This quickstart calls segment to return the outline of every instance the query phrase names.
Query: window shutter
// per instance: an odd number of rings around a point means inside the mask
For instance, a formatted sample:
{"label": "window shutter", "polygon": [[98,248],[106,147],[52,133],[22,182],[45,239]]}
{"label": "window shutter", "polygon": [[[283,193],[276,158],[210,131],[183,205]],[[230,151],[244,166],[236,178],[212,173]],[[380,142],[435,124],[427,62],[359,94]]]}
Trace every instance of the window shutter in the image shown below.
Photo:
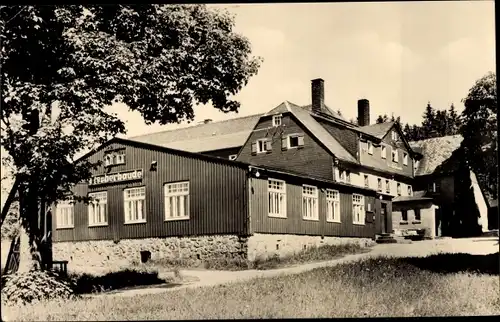
{"label": "window shutter", "polygon": [[284,150],[282,151],[287,150],[287,136],[282,136],[281,141],[281,149]]}
{"label": "window shutter", "polygon": [[299,136],[298,137],[298,147],[301,148],[304,146],[304,136],[303,134]]}
{"label": "window shutter", "polygon": [[257,153],[257,142],[253,142],[251,146],[251,153],[252,155],[256,155]]}
{"label": "window shutter", "polygon": [[271,153],[272,149],[272,144],[271,140],[267,140],[269,141],[266,141],[265,148],[266,146],[266,151],[267,153]]}

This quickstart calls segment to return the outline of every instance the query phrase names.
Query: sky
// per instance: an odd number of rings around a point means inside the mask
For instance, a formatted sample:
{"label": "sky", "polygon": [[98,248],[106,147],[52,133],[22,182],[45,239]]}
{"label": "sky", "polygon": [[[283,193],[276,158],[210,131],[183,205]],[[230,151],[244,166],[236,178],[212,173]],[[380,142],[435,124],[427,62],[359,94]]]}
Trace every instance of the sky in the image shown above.
{"label": "sky", "polygon": [[[262,4],[208,5],[213,8],[224,9],[235,15],[235,31],[247,37],[252,45],[253,55],[262,57],[264,61],[259,71],[235,97],[242,104],[239,113],[224,114],[209,105],[195,107],[195,124],[205,119],[216,121],[267,112],[285,100],[301,105],[311,104],[310,80],[321,77],[325,82],[325,104],[335,110],[340,110],[347,119],[357,117],[357,99],[365,98],[370,101],[371,122],[380,114],[400,116],[404,123],[420,124],[425,107],[429,101],[436,109],[447,109],[453,103],[459,112],[463,110],[462,100],[478,78],[490,71],[496,71],[495,50],[494,1],[450,1],[422,2],[417,2]],[[126,122],[127,137],[183,127],[189,124],[145,125],[138,112],[130,112],[123,104],[116,104],[109,109]]]}
{"label": "sky", "polygon": [[[495,48],[494,1],[447,1],[425,2],[418,2],[263,4],[208,5],[212,8],[226,9],[235,16],[235,31],[247,37],[251,42],[254,56],[261,56],[264,60],[259,71],[234,98],[242,104],[238,114],[221,112],[208,105],[195,107],[195,124],[205,119],[216,121],[266,112],[287,100],[300,105],[311,104],[310,80],[323,77],[325,83],[325,104],[335,110],[340,110],[347,119],[356,118],[358,99],[365,98],[370,101],[372,123],[381,114],[400,116],[404,123],[420,124],[425,107],[429,101],[437,109],[448,109],[452,102],[460,113],[463,109],[462,101],[475,81],[490,71],[496,71]],[[126,123],[127,137],[183,127],[194,124],[146,125],[138,112],[130,112],[123,104],[115,104],[107,110],[116,114]]]}

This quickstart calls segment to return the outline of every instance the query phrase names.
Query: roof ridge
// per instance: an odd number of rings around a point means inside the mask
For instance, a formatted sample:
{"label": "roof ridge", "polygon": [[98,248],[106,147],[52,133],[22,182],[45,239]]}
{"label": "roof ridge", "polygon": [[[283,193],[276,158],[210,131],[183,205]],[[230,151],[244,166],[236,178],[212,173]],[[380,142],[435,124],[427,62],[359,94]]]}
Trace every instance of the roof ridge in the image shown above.
{"label": "roof ridge", "polygon": [[146,134],[136,135],[137,136],[128,137],[128,139],[131,139],[146,136],[155,134],[171,132],[180,130],[189,129],[206,125],[211,124],[218,124],[231,121],[247,118],[259,116],[260,116],[264,113],[257,113],[259,114],[255,114],[244,116],[219,121],[207,123],[198,124],[184,127],[175,129],[165,130],[158,131]]}

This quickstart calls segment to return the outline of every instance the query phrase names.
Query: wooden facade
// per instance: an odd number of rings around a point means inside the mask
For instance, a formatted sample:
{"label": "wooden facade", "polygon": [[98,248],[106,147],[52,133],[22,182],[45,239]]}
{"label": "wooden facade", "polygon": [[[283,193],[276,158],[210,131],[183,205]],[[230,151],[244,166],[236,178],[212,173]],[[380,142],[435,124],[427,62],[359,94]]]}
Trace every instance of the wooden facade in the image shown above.
{"label": "wooden facade", "polygon": [[[251,217],[252,232],[259,233],[286,234],[355,237],[374,238],[376,223],[379,219],[380,209],[380,203],[376,196],[376,192],[372,190],[360,189],[356,187],[330,182],[320,182],[313,180],[306,180],[302,178],[294,178],[284,175],[272,173],[264,177],[252,178],[250,183],[251,191],[250,201],[252,206]],[[268,178],[286,181],[286,204],[287,214],[286,218],[270,217],[268,213]],[[302,184],[318,187],[318,220],[304,220],[302,212]],[[339,190],[340,198],[340,223],[327,221],[325,188]],[[361,224],[353,224],[352,209],[352,193],[362,194],[365,200],[365,209],[371,209],[366,211],[365,222]]]}
{"label": "wooden facade", "polygon": [[[76,202],[73,209],[73,227],[61,228],[57,225],[57,215],[52,222],[54,242],[96,240],[115,240],[137,238],[226,234],[246,236],[256,233],[270,233],[349,237],[361,237],[374,238],[377,224],[380,220],[380,201],[373,190],[297,174],[277,170],[264,167],[258,168],[262,175],[254,175],[255,167],[245,163],[231,161],[205,155],[173,150],[167,148],[121,139],[114,139],[87,156],[92,163],[102,160],[109,151],[123,151],[125,156],[124,164],[106,167],[102,164],[93,174],[93,182],[79,183],[74,189],[74,195],[86,197],[88,193],[107,192],[107,222],[99,226],[89,226],[89,205],[83,202]],[[164,184],[189,181],[189,217],[181,220],[165,220],[165,211]],[[124,205],[124,188],[145,187],[145,221],[138,223],[126,223]],[[268,177],[286,181],[287,203],[287,218],[269,217]],[[302,188],[303,184],[318,187],[318,206],[319,220],[315,221],[302,219]],[[325,188],[338,190],[340,195],[340,223],[327,222]],[[364,223],[354,224],[352,216],[352,193],[364,195],[366,214]],[[142,170],[142,176],[128,181],[103,182],[94,178],[105,175],[109,177],[132,170]]]}
{"label": "wooden facade", "polygon": [[[143,178],[140,180],[122,183],[112,183],[89,187],[87,183],[78,184],[74,191],[75,195],[85,196],[90,192],[107,191],[107,204],[108,224],[98,227],[89,227],[88,206],[82,202],[76,202],[74,209],[74,228],[56,229],[55,219],[53,223],[54,241],[61,241],[138,238],[210,234],[239,234],[244,235],[248,233],[247,220],[246,167],[238,163],[190,153],[166,149],[161,147],[130,141],[126,144],[118,142],[102,148],[88,157],[93,162],[102,160],[106,149],[125,149],[125,164],[106,169],[101,165],[94,175],[137,169],[143,169]],[[189,181],[189,219],[166,221],[165,216],[163,188],[164,183]],[[145,223],[124,224],[124,189],[145,186],[145,211],[146,219]],[[154,172],[150,168],[153,161],[157,161],[157,167]]]}
{"label": "wooden facade", "polygon": [[[272,116],[262,117],[249,137],[246,143],[239,152],[237,160],[261,166],[269,166],[294,171],[329,180],[333,179],[333,168],[332,170],[333,159],[331,155],[327,153],[319,141],[289,113],[283,113],[282,120],[282,126],[276,127],[272,126]],[[303,134],[303,147],[282,150],[282,138],[290,134]],[[271,151],[252,155],[251,145],[258,139],[267,139],[271,140]]]}

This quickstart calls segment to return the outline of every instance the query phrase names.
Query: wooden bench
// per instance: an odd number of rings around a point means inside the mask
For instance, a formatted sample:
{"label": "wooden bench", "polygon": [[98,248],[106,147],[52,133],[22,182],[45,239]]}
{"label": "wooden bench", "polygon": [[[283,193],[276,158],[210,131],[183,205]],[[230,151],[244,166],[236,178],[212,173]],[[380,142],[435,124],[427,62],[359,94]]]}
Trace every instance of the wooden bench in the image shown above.
{"label": "wooden bench", "polygon": [[66,260],[62,260],[64,261],[52,261],[52,268],[57,267],[57,270],[64,275],[67,275],[67,267],[68,261]]}

